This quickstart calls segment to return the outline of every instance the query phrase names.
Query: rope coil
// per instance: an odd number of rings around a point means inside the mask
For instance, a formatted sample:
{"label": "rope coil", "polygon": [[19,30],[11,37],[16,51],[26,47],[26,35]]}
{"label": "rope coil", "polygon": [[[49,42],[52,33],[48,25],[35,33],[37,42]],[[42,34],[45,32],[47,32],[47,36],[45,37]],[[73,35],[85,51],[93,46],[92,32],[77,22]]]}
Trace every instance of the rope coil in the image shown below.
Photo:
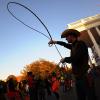
{"label": "rope coil", "polygon": [[[16,2],[9,2],[7,5],[7,9],[8,11],[13,17],[24,25],[33,30],[41,34],[50,40],[53,40],[51,35],[48,29],[41,19],[31,10],[27,7],[26,6]],[[33,28],[26,24],[18,18],[10,11],[9,6],[11,4],[15,4],[20,6],[26,9],[34,15],[38,20],[38,22],[39,20],[42,25],[43,25],[47,32],[49,36],[49,37],[43,33]],[[62,56],[56,45],[54,44],[55,47],[61,58],[62,58]],[[48,45],[51,46],[53,45]]]}

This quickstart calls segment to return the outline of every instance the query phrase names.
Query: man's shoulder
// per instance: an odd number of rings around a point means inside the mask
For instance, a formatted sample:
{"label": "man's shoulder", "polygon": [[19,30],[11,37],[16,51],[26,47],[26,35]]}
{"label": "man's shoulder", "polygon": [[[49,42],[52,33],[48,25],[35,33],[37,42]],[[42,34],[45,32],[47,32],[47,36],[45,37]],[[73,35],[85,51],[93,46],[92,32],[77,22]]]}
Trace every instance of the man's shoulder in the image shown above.
{"label": "man's shoulder", "polygon": [[77,43],[78,44],[87,46],[87,44],[82,40],[78,40]]}
{"label": "man's shoulder", "polygon": [[79,40],[76,42],[81,43],[87,44],[82,40]]}
{"label": "man's shoulder", "polygon": [[75,45],[75,47],[83,50],[87,50],[88,48],[87,44],[83,41],[81,40],[77,41],[77,43]]}

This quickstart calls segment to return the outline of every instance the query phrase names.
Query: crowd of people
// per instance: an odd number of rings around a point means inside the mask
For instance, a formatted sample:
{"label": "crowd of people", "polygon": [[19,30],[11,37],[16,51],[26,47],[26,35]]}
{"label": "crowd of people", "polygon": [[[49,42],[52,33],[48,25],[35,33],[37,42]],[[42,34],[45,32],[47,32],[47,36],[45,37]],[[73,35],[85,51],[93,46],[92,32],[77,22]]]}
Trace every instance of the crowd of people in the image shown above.
{"label": "crowd of people", "polygon": [[0,81],[0,100],[46,100],[46,95],[52,96],[50,95],[54,94],[57,100],[59,100],[60,97],[58,92],[59,88],[62,83],[61,79],[61,75],[58,75],[58,71],[56,74],[56,72],[52,72],[52,74],[47,76],[45,77],[47,78],[38,77],[37,79],[34,74],[30,71],[31,72],[27,72],[27,76],[26,79],[22,80],[19,82],[15,79],[11,78],[5,82],[4,81]]}
{"label": "crowd of people", "polygon": [[[50,96],[54,95],[56,98],[58,100],[60,99],[59,90],[60,86],[63,86],[63,88],[62,88],[64,93],[68,91],[73,88],[73,82],[72,73],[69,73],[60,71],[60,75],[58,75],[58,72],[54,72],[50,75],[44,79],[42,78],[37,78],[39,79],[35,78],[35,76],[32,72],[28,72],[27,74],[27,78],[23,80],[22,80],[19,82],[16,80],[12,78],[11,78],[5,82],[6,81],[0,81],[0,100],[47,100],[47,97],[45,96]],[[94,81],[95,77],[97,77],[98,76],[94,68],[92,69],[91,70],[88,75],[88,80],[90,81],[88,81],[91,88],[90,92],[92,92],[94,88],[93,85],[94,87]]]}

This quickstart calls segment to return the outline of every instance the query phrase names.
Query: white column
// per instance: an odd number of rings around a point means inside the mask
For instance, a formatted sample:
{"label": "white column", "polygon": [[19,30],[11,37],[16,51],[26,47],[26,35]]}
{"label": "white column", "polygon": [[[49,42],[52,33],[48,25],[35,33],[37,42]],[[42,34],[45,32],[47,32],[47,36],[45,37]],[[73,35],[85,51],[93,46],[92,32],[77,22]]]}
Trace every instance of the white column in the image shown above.
{"label": "white column", "polygon": [[100,36],[100,31],[98,27],[95,27],[96,30],[99,36]]}
{"label": "white column", "polygon": [[100,49],[96,41],[95,40],[95,39],[92,34],[90,30],[87,30],[88,34],[89,35],[91,40],[93,43],[96,50],[96,52],[100,58]]}

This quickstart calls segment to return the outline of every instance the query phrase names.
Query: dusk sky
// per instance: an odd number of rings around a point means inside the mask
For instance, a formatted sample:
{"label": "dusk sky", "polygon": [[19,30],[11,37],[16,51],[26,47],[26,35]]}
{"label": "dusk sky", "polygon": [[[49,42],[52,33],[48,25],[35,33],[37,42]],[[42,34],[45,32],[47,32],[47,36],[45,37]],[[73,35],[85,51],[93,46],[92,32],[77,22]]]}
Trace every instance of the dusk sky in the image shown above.
{"label": "dusk sky", "polygon": [[[25,26],[13,17],[11,15],[7,10],[7,3],[12,1],[13,2],[17,2],[24,5],[33,11],[43,22],[47,27],[54,40],[61,40],[60,36],[61,32],[65,30],[67,28],[67,24],[71,23],[86,17],[93,16],[97,14],[100,14],[100,0],[0,0],[0,48],[0,79],[4,79],[9,75],[13,74],[14,75],[19,75],[21,70],[23,69],[25,65],[32,63],[32,62],[40,59],[41,58],[57,63],[59,62],[61,58],[54,46],[50,47],[48,45],[49,39]],[[9,8],[13,13],[17,17],[25,23],[31,27],[36,29],[42,32],[49,37],[48,33],[45,29],[30,12],[24,9],[24,8],[14,4],[9,5]],[[69,56],[69,50],[66,49],[60,46],[57,46],[59,50],[63,57],[68,56]],[[66,41],[63,38],[62,41]]]}

